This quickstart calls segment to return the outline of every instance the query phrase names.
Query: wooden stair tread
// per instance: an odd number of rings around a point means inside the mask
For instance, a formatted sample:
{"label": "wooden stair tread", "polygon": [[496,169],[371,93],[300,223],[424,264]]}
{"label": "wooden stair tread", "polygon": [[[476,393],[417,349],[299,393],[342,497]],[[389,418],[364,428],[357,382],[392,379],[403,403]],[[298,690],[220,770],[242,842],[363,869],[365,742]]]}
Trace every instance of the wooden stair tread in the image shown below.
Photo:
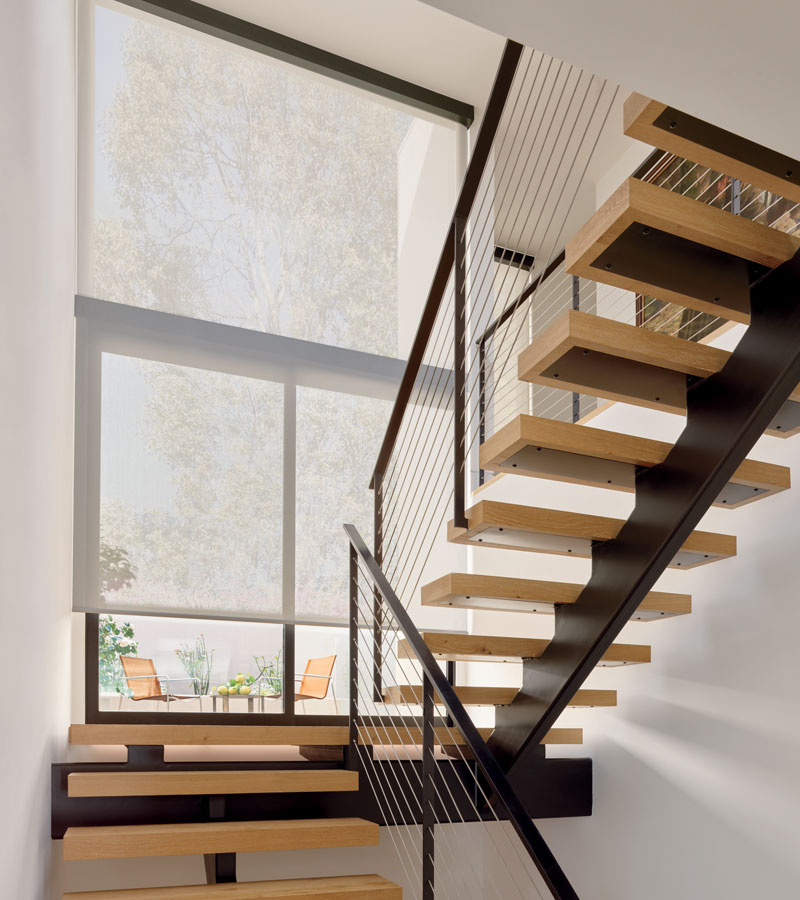
{"label": "wooden stair tread", "polygon": [[675,303],[707,313],[745,323],[749,322],[749,287],[752,276],[749,263],[769,270],[790,259],[800,247],[799,238],[641,180],[629,177],[573,237],[565,249],[565,266],[571,274]]}
{"label": "wooden stair tread", "polygon": [[172,725],[104,724],[72,724],[69,730],[69,742],[74,745],[152,745],[179,746],[196,745],[205,746],[268,745],[272,746],[343,745],[348,743],[348,726],[338,726]]}
{"label": "wooden stair tread", "polygon": [[[518,416],[489,438],[480,448],[480,465],[483,469],[634,492],[636,467],[648,468],[663,462],[673,445],[666,442],[523,414]],[[752,501],[773,495],[790,487],[790,470],[786,467],[746,458],[713,504],[722,508],[736,508]]]}
{"label": "wooden stair tread", "polygon": [[[381,726],[358,726],[359,743],[377,746],[421,746],[423,742],[422,731],[418,726],[411,724],[397,724]],[[551,728],[540,742],[544,745],[571,744],[580,744],[584,741],[582,728]],[[465,742],[456,727],[442,728],[434,728],[436,742],[442,745],[462,746]],[[494,728],[478,728],[482,740],[487,741],[493,732]]]}
{"label": "wooden stair tread", "polygon": [[[503,549],[513,549],[586,558],[591,558],[593,541],[609,541],[617,535],[626,520],[595,515],[527,506],[491,500],[482,500],[466,512],[468,528],[456,528],[452,520],[448,523],[448,539],[453,542]],[[671,562],[672,567],[685,569],[731,557],[736,555],[736,537],[731,535],[694,530]]]}
{"label": "wooden stair tread", "polygon": [[287,770],[181,771],[73,772],[68,775],[68,797],[188,795],[346,791],[358,791],[358,772],[342,769],[293,769]]}
{"label": "wooden stair tread", "polygon": [[[514,699],[519,691],[517,687],[489,687],[469,685],[455,685],[454,690],[464,706],[488,706],[509,705]],[[579,689],[568,703],[568,707],[616,706],[617,700],[616,690]],[[393,685],[387,688],[384,694],[384,700],[388,703],[422,704],[422,685],[403,685]],[[439,702],[438,694],[435,699]]]}
{"label": "wooden stair tread", "polygon": [[[584,586],[580,584],[477,574],[450,573],[421,588],[421,601],[423,606],[442,606],[455,608],[482,609],[535,613],[554,613],[556,605],[576,602]],[[638,621],[646,621],[671,616],[691,613],[691,595],[654,591],[649,593],[631,618]]]}
{"label": "wooden stair tread", "polygon": [[774,151],[635,92],[625,100],[623,116],[625,134],[657,148],[670,152],[718,172],[730,175],[796,202],[800,202],[800,161]]}
{"label": "wooden stair tread", "polygon": [[379,875],[344,876],[307,878],[268,881],[189,885],[183,886],[64,893],[64,900],[218,900],[297,900],[391,900],[402,900],[402,888]]}
{"label": "wooden stair tread", "polygon": [[217,853],[365,846],[378,845],[378,825],[360,818],[332,818],[326,819],[255,821],[223,821],[177,824],[69,827],[63,837],[63,856],[64,860],[152,857]]}
{"label": "wooden stair tread", "polygon": [[[685,414],[687,397],[687,376],[704,379],[720,371],[730,357],[729,351],[579,311],[568,310],[525,349],[518,358],[518,377],[523,381],[546,385],[679,414]],[[766,431],[769,435],[787,437],[800,431],[800,385],[786,402]]]}
{"label": "wooden stair tread", "polygon": [[[540,657],[550,643],[548,639],[435,632],[423,632],[422,636],[431,653],[438,659],[464,662],[485,661],[493,662],[521,660]],[[651,662],[651,649],[650,645],[622,644],[614,643],[604,655],[599,665],[606,666],[647,663]],[[416,658],[413,650],[405,639],[400,641],[399,658]]]}

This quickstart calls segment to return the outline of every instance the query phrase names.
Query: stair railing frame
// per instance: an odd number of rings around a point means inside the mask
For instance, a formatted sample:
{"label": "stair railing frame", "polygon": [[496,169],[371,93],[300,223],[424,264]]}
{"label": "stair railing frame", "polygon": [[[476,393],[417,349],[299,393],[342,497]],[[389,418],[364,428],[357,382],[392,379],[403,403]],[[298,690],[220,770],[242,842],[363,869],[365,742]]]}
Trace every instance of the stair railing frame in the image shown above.
{"label": "stair railing frame", "polygon": [[[349,541],[352,581],[350,588],[351,713],[357,721],[358,670],[357,663],[352,654],[358,640],[358,616],[357,605],[359,564],[367,572],[372,583],[369,589],[379,592],[383,603],[387,606],[414,652],[423,673],[423,736],[427,734],[428,758],[432,758],[433,742],[434,692],[438,697],[438,703],[444,706],[483,776],[494,801],[502,807],[525,849],[555,900],[579,900],[577,894],[515,792],[497,760],[479,732],[421,635],[355,526],[345,523],[344,529]],[[357,759],[357,729],[351,720],[349,760]],[[432,853],[433,819],[422,822],[431,826],[426,841],[423,829],[424,844]],[[424,872],[429,871],[423,858]],[[423,764],[426,758],[423,746]]]}

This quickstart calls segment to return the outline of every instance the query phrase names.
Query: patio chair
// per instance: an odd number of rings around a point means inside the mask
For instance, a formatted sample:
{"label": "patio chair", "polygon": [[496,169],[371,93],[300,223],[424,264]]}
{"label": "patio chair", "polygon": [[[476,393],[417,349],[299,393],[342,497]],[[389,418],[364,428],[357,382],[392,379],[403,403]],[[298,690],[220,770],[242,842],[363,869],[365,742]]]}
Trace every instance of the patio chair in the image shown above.
{"label": "patio chair", "polygon": [[[166,702],[168,710],[170,701],[176,700],[180,701],[199,700],[202,708],[202,701],[199,694],[176,694],[172,692],[172,682],[197,682],[197,678],[187,677],[174,677],[157,674],[153,659],[135,657],[119,656],[128,686],[132,692],[133,701],[150,700]],[[120,697],[120,709],[122,702],[122,697]]]}
{"label": "patio chair", "polygon": [[295,694],[295,700],[299,700],[304,714],[305,714],[305,700],[325,700],[330,687],[335,707],[337,711],[337,702],[334,689],[332,673],[337,656],[333,655],[326,657],[309,659],[304,673],[295,675],[295,680],[300,682],[299,688]]}

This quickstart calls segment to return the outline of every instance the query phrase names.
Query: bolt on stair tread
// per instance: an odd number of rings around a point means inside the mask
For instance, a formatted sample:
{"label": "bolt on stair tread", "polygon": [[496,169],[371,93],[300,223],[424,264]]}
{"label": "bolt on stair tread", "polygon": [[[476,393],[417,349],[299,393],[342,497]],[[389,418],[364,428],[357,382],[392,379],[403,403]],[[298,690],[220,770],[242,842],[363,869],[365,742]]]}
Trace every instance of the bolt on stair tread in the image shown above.
{"label": "bolt on stair tread", "polygon": [[220,884],[204,884],[168,887],[71,892],[63,895],[64,900],[374,900],[402,900],[402,888],[382,876],[374,874],[275,880],[277,881],[243,882]]}
{"label": "bolt on stair tread", "polygon": [[749,288],[754,277],[791,259],[800,247],[800,238],[635,178],[628,178],[596,212],[568,243],[565,250],[565,266],[569,273],[743,323],[749,322]]}
{"label": "bolt on stair tread", "polygon": [[[718,373],[730,358],[729,351],[580,311],[567,310],[518,356],[518,376],[520,380],[633,404],[662,411],[685,415],[687,400],[687,376],[704,379]],[[800,385],[793,392],[764,433],[786,438],[800,431]]]}
{"label": "bolt on stair tread", "polygon": [[192,771],[73,772],[68,775],[68,797],[155,796],[265,793],[358,791],[358,772],[343,769],[274,769],[270,770]]}
{"label": "bolt on stair tread", "polygon": [[[549,639],[437,632],[423,632],[422,637],[432,654],[439,659],[466,662],[483,661],[496,662],[538,658],[544,653],[550,643]],[[604,655],[599,665],[604,666],[649,663],[651,659],[651,647],[647,645],[614,643]],[[407,640],[400,640],[399,658],[415,658],[414,652]]]}
{"label": "bolt on stair tread", "polygon": [[[666,442],[545,418],[520,414],[480,446],[480,464],[483,469],[633,492],[637,468],[647,468],[661,464],[673,447]],[[738,468],[713,505],[723,508],[735,508],[788,489],[791,483],[789,467],[747,458]]]}
{"label": "bolt on stair tread", "polygon": [[772,150],[740,136],[638,93],[634,91],[625,101],[623,109],[623,129],[625,134],[659,149],[670,152],[718,172],[730,175],[796,202],[800,202],[800,161]]}
{"label": "bolt on stair tread", "polygon": [[142,825],[68,827],[63,838],[63,856],[64,860],[152,857],[217,853],[366,846],[378,844],[378,825],[360,818],[331,818],[258,821],[221,821],[193,823]]}
{"label": "bolt on stair tread", "polygon": [[[448,541],[470,545],[591,558],[593,542],[610,540],[617,536],[624,523],[623,519],[566,511],[528,506],[492,500],[482,500],[466,511],[468,528],[456,528],[452,519],[448,524]],[[736,537],[732,535],[694,530],[670,563],[672,567],[686,569],[731,557],[736,555]]]}
{"label": "bolt on stair tread", "polygon": [[[467,573],[449,573],[421,588],[421,602],[423,606],[443,606],[455,608],[478,609],[548,614],[555,613],[555,605],[575,603],[584,587],[580,584]],[[670,616],[687,614],[691,612],[691,595],[668,592],[653,591],[648,593],[631,618],[638,621],[648,621]]]}

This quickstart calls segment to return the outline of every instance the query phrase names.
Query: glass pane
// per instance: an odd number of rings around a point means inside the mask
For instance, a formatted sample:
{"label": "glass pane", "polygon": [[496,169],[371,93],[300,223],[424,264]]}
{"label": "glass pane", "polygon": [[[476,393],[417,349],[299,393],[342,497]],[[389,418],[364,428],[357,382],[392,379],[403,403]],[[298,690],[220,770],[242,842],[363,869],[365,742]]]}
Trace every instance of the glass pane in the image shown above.
{"label": "glass pane", "polygon": [[344,523],[354,523],[370,546],[372,541],[373,499],[369,484],[375,460],[391,410],[391,402],[306,388],[297,388],[297,462],[295,611],[297,616],[335,617],[346,618],[348,599],[348,558],[346,538],[342,529]]}
{"label": "glass pane", "polygon": [[102,373],[101,492],[101,607],[215,613],[255,617],[282,613],[281,558],[282,525],[283,387],[275,383],[104,353]]}
{"label": "glass pane", "polygon": [[[384,355],[398,356],[398,243],[402,230],[398,209],[407,219],[417,194],[436,197],[438,183],[453,183],[456,131],[451,125],[431,124],[362,92],[261,55],[156,19],[97,6],[95,28],[94,246],[91,282],[80,289],[101,298]],[[433,242],[437,249],[445,233],[443,223]],[[439,209],[425,218],[439,223]],[[424,269],[425,291],[431,274]]]}
{"label": "glass pane", "polygon": [[283,627],[276,625],[144,616],[100,615],[98,657],[99,665],[99,709],[128,712],[211,713],[282,713],[283,658]]}

